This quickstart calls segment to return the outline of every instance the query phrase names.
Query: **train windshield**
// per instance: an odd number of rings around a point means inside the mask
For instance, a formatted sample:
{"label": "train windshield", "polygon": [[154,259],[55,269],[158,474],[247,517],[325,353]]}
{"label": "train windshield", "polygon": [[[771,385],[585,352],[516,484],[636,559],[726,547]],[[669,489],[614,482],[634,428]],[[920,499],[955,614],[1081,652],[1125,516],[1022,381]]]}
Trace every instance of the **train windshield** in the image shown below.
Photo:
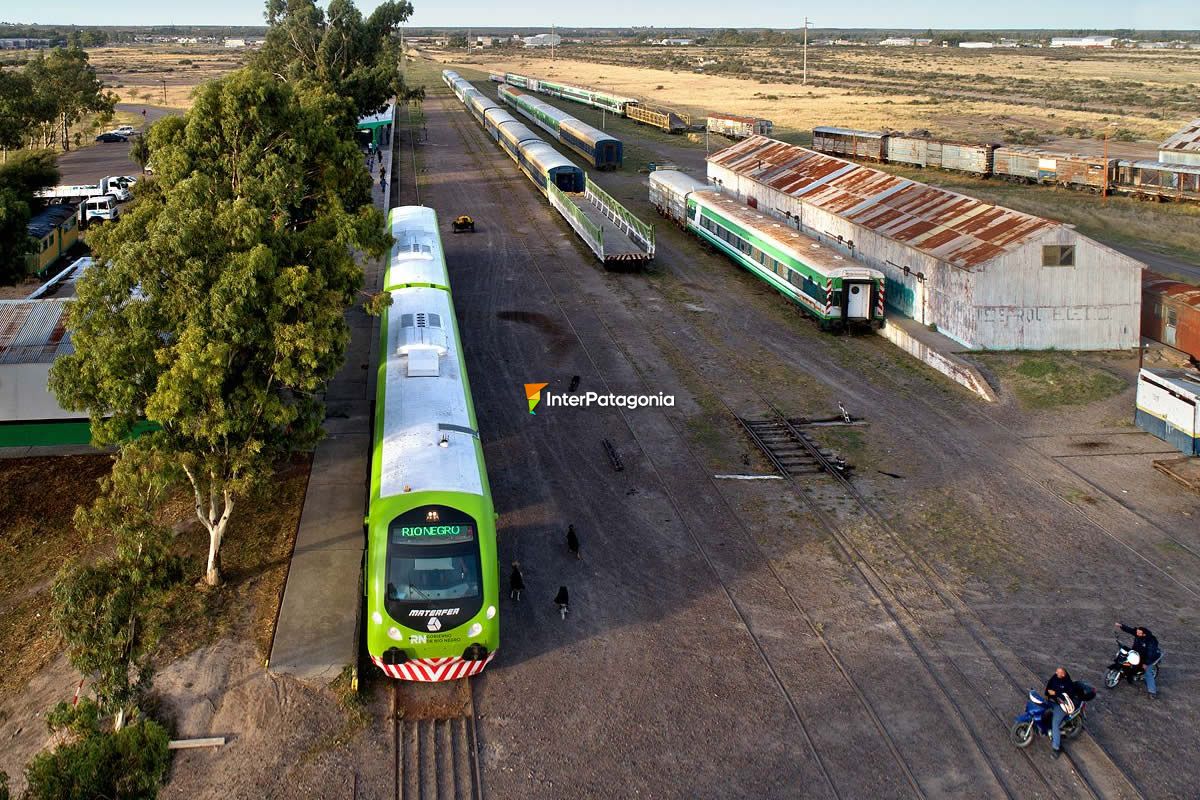
{"label": "train windshield", "polygon": [[414,521],[411,512],[394,520],[389,527],[386,573],[386,601],[390,604],[423,604],[479,598],[482,593],[482,577],[476,528],[472,519],[452,509],[423,509]]}

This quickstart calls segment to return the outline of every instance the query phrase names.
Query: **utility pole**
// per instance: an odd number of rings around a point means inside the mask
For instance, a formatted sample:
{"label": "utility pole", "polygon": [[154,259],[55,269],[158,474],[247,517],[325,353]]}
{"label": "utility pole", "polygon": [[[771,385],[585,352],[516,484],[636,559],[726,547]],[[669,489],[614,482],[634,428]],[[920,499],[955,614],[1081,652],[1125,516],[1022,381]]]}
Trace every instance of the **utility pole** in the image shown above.
{"label": "utility pole", "polygon": [[802,80],[802,85],[807,85],[807,32],[810,25],[809,19],[806,15],[804,19],[803,42],[803,57]]}
{"label": "utility pole", "polygon": [[1116,123],[1109,123],[1104,130],[1104,140],[1103,163],[1104,173],[1102,193],[1102,205],[1106,205],[1109,192],[1109,175],[1110,165],[1108,157],[1109,148],[1108,147],[1110,131],[1114,127]]}
{"label": "utility pole", "polygon": [[556,25],[552,24],[551,40],[550,38],[551,45],[552,61],[556,61],[556,42],[555,38],[556,32]]}

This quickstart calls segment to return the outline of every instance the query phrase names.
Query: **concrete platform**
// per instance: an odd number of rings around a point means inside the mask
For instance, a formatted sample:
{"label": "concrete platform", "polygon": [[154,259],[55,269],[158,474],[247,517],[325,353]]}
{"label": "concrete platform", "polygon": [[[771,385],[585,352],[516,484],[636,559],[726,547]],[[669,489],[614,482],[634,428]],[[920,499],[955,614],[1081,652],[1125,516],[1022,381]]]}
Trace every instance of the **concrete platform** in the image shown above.
{"label": "concrete platform", "polygon": [[[370,365],[377,323],[357,306],[346,313],[351,333],[345,364],[326,389],[326,437],[316,448],[298,532],[268,663],[270,671],[291,675],[314,684],[328,684],[348,666],[357,668],[362,590],[362,566],[366,541],[363,526],[368,504],[372,376]],[[374,197],[377,207],[387,210],[392,192],[391,142],[383,150],[389,192],[386,197],[374,171]],[[364,264],[364,284],[370,291],[378,287],[384,264],[375,260]]]}
{"label": "concrete platform", "polygon": [[878,332],[901,349],[992,403],[998,399],[995,392],[978,368],[957,354],[964,349],[962,345],[943,334],[930,330],[924,325],[904,316],[891,312]]}

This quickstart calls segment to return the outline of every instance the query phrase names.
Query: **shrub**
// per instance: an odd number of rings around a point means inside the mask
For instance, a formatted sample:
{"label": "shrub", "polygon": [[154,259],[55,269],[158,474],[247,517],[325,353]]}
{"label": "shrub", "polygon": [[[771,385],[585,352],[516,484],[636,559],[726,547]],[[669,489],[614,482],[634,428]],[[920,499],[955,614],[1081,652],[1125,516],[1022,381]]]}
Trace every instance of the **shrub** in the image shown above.
{"label": "shrub", "polygon": [[67,740],[52,751],[37,755],[26,769],[29,800],[74,800],[78,798],[121,798],[125,800],[151,800],[155,798],[166,772],[169,759],[168,743],[169,736],[165,728],[150,719],[137,720],[117,732],[101,730],[99,709],[94,702],[85,699],[75,708],[61,702],[47,717],[52,729],[68,732]]}

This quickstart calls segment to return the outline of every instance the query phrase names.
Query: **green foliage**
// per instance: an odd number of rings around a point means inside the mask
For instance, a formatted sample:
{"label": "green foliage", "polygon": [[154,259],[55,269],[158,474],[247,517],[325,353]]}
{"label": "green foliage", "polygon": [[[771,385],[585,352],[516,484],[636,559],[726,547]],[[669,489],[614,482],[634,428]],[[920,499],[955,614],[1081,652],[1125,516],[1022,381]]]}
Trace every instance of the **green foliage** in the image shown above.
{"label": "green foliage", "polygon": [[74,709],[62,702],[47,717],[52,729],[68,731],[68,740],[51,752],[38,754],[26,768],[28,800],[77,800],[96,798],[120,798],[124,800],[149,800],[156,797],[169,763],[169,736],[165,728],[149,719],[138,720],[114,733],[102,729],[98,708],[89,701],[83,701]]}
{"label": "green foliage", "polygon": [[57,183],[59,174],[53,153],[45,151],[16,153],[0,166],[0,285],[14,284],[27,274],[26,256],[33,251],[35,243],[28,235],[28,224],[34,212],[34,191]]}
{"label": "green foliage", "polygon": [[[121,458],[132,475],[185,475],[195,495],[196,512],[211,537],[207,581],[219,583],[218,546],[236,499],[265,477],[278,457],[316,444],[324,414],[321,391],[342,363],[349,332],[343,316],[362,281],[354,249],[381,256],[390,242],[381,214],[370,205],[370,182],[354,139],[354,113],[348,101],[312,84],[294,86],[251,68],[202,86],[188,115],[163,119],[148,132],[157,177],[140,188],[138,200],[119,221],[92,234],[95,265],[80,283],[70,319],[75,353],[59,358],[51,372],[50,385],[66,408],[89,411],[97,444],[124,443]],[[125,441],[140,419],[155,420],[162,428],[131,442]]]}
{"label": "green foliage", "polygon": [[383,291],[369,295],[363,304],[363,308],[368,315],[376,317],[381,316],[385,309],[392,305],[393,299],[390,291]]}
{"label": "green foliage", "polygon": [[104,711],[130,711],[153,678],[152,655],[160,638],[162,609],[157,601],[163,592],[180,579],[179,561],[168,553],[168,532],[155,525],[147,509],[129,508],[128,495],[109,492],[101,497],[92,513],[77,513],[77,524],[112,526],[118,541],[117,555],[92,564],[74,563],[62,568],[52,589],[52,616],[65,641],[69,662],[83,674],[91,676],[91,688]]}
{"label": "green foliage", "polygon": [[117,98],[112,92],[106,92],[89,61],[87,54],[81,49],[56,48],[47,56],[40,53],[23,68],[33,90],[29,122],[52,127],[57,131],[60,144],[65,151],[70,149],[71,127],[79,121],[85,113],[91,112],[111,115]]}
{"label": "green foliage", "polygon": [[412,13],[412,5],[406,0],[385,0],[365,19],[351,0],[331,0],[325,10],[313,0],[266,0],[266,16],[269,26],[265,42],[255,61],[257,66],[292,83],[315,81],[337,94],[350,99],[358,116],[381,110],[392,96],[404,97],[406,93],[399,71],[399,43],[391,36]]}
{"label": "green foliage", "polygon": [[467,45],[467,37],[465,33],[460,32],[449,35],[447,42],[448,46],[452,48],[465,48]]}
{"label": "green foliage", "polygon": [[0,800],[10,800],[10,791],[8,786],[9,778],[8,774],[4,771],[0,769]]}

